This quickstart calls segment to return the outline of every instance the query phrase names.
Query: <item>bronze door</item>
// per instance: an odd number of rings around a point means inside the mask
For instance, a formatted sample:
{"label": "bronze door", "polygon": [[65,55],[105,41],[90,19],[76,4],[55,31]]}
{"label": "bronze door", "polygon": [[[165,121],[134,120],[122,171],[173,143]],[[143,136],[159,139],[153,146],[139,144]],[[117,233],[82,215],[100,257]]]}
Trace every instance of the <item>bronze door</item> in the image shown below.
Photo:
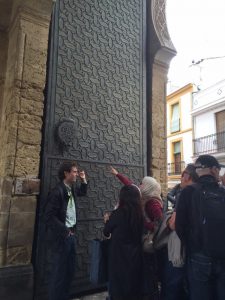
{"label": "bronze door", "polygon": [[111,164],[129,176],[137,185],[146,172],[146,105],[145,37],[145,2],[140,0],[119,0],[115,1],[107,0],[61,0],[56,2],[52,18],[49,47],[47,85],[45,104],[44,136],[42,152],[41,179],[42,187],[40,201],[36,261],[36,299],[44,299],[50,265],[51,251],[45,248],[43,241],[44,227],[41,221],[41,215],[48,191],[57,183],[57,171],[61,162],[65,160],[75,160],[81,168],[86,171],[89,181],[88,197],[80,198],[76,204],[78,214],[77,237],[77,259],[76,274],[71,293],[85,292],[96,287],[92,286],[89,281],[89,241],[94,238],[101,238],[103,225],[102,218],[104,211],[112,210],[116,202],[121,184],[108,172],[108,168]]}

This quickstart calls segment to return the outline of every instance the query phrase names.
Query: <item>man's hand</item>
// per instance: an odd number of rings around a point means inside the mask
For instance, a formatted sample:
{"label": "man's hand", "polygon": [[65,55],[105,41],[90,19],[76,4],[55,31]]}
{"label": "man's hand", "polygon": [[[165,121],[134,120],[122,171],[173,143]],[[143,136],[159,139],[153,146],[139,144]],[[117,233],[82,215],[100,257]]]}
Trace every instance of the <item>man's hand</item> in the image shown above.
{"label": "man's hand", "polygon": [[79,172],[79,176],[82,181],[86,181],[86,176],[84,171],[83,170]]}
{"label": "man's hand", "polygon": [[118,173],[118,171],[114,168],[111,166],[110,165],[110,170],[112,174],[116,176]]}
{"label": "man's hand", "polygon": [[111,213],[107,212],[105,213],[104,214],[104,223],[105,223],[109,220],[110,214]]}
{"label": "man's hand", "polygon": [[171,218],[168,220],[167,225],[171,230],[175,230],[175,226],[176,212],[173,212]]}
{"label": "man's hand", "polygon": [[70,231],[69,232],[67,236],[68,237],[75,235],[74,234],[74,232]]}

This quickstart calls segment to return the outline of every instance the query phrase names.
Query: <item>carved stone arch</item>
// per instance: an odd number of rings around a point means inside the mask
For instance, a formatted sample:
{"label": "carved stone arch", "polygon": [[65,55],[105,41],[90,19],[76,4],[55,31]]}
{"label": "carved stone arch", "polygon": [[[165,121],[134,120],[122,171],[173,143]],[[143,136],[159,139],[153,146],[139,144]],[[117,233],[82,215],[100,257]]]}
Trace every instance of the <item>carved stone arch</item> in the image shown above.
{"label": "carved stone arch", "polygon": [[148,174],[157,178],[161,183],[163,192],[165,193],[167,188],[167,179],[166,140],[166,89],[167,75],[171,59],[177,54],[169,35],[166,18],[166,0],[147,0],[147,83],[147,107],[148,111],[147,126],[147,131],[148,137],[147,144],[148,154],[147,152],[148,162]]}
{"label": "carved stone arch", "polygon": [[152,54],[155,54],[156,58],[160,61],[168,65],[169,64],[171,59],[176,55],[176,51],[169,34],[166,17],[166,0],[152,0],[151,3],[151,15],[152,23],[151,30],[153,35],[154,33],[156,42],[152,44],[152,49],[150,50],[153,50]]}

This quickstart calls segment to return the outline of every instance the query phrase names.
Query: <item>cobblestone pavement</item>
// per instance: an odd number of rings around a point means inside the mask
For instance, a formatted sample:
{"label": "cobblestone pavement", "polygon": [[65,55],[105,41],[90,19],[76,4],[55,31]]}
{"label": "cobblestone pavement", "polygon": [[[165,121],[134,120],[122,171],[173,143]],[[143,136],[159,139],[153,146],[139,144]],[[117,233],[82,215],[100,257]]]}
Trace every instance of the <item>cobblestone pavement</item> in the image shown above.
{"label": "cobblestone pavement", "polygon": [[84,296],[80,298],[76,298],[72,300],[106,300],[106,298],[108,294],[107,292],[102,292],[104,293],[100,293],[92,295]]}

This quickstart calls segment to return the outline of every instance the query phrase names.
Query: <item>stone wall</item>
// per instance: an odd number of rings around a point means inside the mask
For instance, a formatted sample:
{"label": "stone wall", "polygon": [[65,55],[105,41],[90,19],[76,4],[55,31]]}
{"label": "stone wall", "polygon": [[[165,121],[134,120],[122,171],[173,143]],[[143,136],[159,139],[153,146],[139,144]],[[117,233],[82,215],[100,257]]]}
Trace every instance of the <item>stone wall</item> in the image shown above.
{"label": "stone wall", "polygon": [[152,151],[152,176],[156,178],[161,184],[163,194],[165,195],[167,190],[167,161],[166,157],[167,153],[166,150],[167,145],[166,132],[166,87],[168,66],[162,64],[157,61],[153,63],[152,80]]}
{"label": "stone wall", "polygon": [[52,5],[52,0],[39,1],[35,0],[23,1],[16,0],[12,4],[9,19],[11,20],[9,26],[0,32],[1,49],[0,58],[1,73],[0,78],[0,105],[1,137],[0,146],[2,150],[0,158],[0,183],[1,187],[0,202],[0,266],[30,263],[37,201],[36,195],[39,191],[39,183],[38,179],[39,173],[43,108],[43,90],[45,85],[46,65],[49,27]]}

